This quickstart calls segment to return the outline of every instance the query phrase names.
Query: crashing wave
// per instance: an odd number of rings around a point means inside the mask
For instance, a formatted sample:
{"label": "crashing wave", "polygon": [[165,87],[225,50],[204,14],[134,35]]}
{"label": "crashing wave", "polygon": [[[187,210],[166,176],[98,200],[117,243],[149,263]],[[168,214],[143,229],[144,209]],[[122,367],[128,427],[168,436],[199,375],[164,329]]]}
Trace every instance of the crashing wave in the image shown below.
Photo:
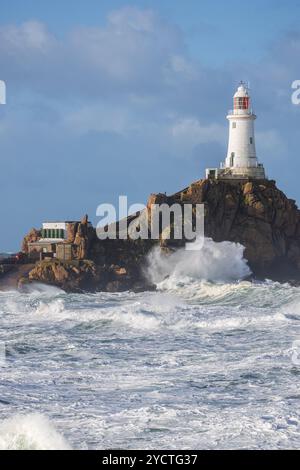
{"label": "crashing wave", "polygon": [[0,450],[66,450],[71,448],[64,438],[55,428],[48,418],[41,414],[35,413],[34,414],[20,415],[15,415],[12,417],[2,421],[0,425]]}
{"label": "crashing wave", "polygon": [[251,274],[251,272],[246,260],[243,256],[244,248],[241,244],[225,241],[217,243],[207,237],[204,241],[195,241],[195,248],[199,247],[199,249],[188,250],[182,248],[168,255],[162,254],[160,248],[155,248],[149,257],[149,261],[148,274],[152,282],[158,284],[167,279],[169,284],[186,283],[196,280],[215,282],[230,282],[244,279]]}

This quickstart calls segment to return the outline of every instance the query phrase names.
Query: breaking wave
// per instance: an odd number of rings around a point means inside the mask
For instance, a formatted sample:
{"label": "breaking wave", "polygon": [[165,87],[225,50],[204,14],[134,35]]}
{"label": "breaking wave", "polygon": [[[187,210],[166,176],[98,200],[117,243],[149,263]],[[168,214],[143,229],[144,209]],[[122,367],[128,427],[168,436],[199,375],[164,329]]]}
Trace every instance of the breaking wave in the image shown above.
{"label": "breaking wave", "polygon": [[195,242],[193,251],[182,248],[168,255],[161,253],[160,247],[155,248],[149,257],[149,261],[148,274],[154,283],[159,284],[166,280],[169,287],[178,283],[188,283],[192,280],[210,281],[219,283],[237,281],[245,278],[251,274],[251,272],[246,260],[243,256],[244,248],[241,244],[226,241],[218,243],[207,237],[202,244],[200,240]]}
{"label": "breaking wave", "polygon": [[24,285],[23,290],[25,293],[32,294],[42,294],[46,296],[51,296],[65,292],[63,290],[55,286],[48,285],[37,282],[34,282],[27,285]]}
{"label": "breaking wave", "polygon": [[62,435],[57,431],[48,418],[41,414],[33,413],[34,414],[20,415],[15,415],[12,417],[4,420],[0,425],[0,450],[65,450],[70,449],[70,447]]}
{"label": "breaking wave", "polygon": [[[298,448],[300,440],[299,396],[296,379],[300,368],[290,360],[293,341],[300,335],[300,287],[269,281],[257,282],[244,278],[251,274],[241,245],[228,242],[216,243],[208,239],[201,250],[180,250],[167,256],[154,251],[149,260],[148,274],[158,286],[157,292],[123,293],[68,294],[58,289],[35,285],[30,292],[0,292],[0,345],[4,354],[0,385],[0,416],[4,419],[0,425],[0,449],[75,449],[144,448],[148,449],[247,448]],[[58,430],[47,416],[55,416]]]}

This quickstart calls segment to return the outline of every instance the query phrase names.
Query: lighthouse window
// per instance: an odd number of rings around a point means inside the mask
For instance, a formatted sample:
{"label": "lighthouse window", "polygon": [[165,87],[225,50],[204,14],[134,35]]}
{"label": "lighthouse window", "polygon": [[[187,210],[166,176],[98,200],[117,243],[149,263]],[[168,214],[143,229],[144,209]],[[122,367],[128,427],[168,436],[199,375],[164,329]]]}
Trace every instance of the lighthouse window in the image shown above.
{"label": "lighthouse window", "polygon": [[253,144],[253,139],[254,138],[250,137],[250,144]]}
{"label": "lighthouse window", "polygon": [[234,108],[237,109],[248,109],[249,103],[249,97],[235,97],[234,100]]}
{"label": "lighthouse window", "polygon": [[235,154],[236,153],[232,152],[230,158],[230,165],[231,167],[234,166],[234,158]]}
{"label": "lighthouse window", "polygon": [[233,122],[232,124],[232,128],[236,128],[236,122]]}

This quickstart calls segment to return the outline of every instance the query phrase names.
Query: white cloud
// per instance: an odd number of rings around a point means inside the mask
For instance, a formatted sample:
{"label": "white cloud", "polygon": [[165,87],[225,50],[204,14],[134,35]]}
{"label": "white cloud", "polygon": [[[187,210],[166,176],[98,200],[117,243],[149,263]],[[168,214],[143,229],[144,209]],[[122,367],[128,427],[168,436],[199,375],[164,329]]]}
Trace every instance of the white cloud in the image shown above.
{"label": "white cloud", "polygon": [[36,21],[26,22],[19,26],[13,25],[0,27],[0,66],[10,79],[23,87],[33,87],[57,94],[74,90],[80,95],[116,93],[123,90],[143,93],[147,90],[155,90],[168,85],[165,76],[165,70],[172,64],[172,73],[181,77],[192,73],[187,59],[182,56],[184,52],[184,40],[179,28],[164,21],[152,11],[129,7],[110,12],[104,27],[78,27],[69,32],[64,39],[59,39],[49,32],[43,23]]}
{"label": "white cloud", "polygon": [[0,28],[0,40],[2,53],[10,55],[12,60],[16,58],[19,53],[38,51],[46,51],[49,47],[54,42],[54,38],[49,33],[46,27],[42,22],[36,21],[28,21],[19,26],[13,25],[5,26]]}
{"label": "white cloud", "polygon": [[[36,21],[27,22],[19,26],[13,25],[0,27],[0,67],[9,89],[13,83],[15,90],[35,95],[27,110],[33,133],[39,124],[36,120],[45,121],[45,128],[49,125],[47,116],[55,109],[55,125],[69,135],[84,135],[91,131],[97,133],[110,132],[124,137],[136,133],[140,143],[146,147],[151,140],[160,151],[185,158],[193,153],[198,146],[218,145],[224,147],[227,143],[226,111],[229,107],[234,84],[243,72],[244,77],[254,78],[254,105],[260,117],[262,112],[269,113],[268,118],[263,117],[268,129],[257,133],[257,147],[260,155],[278,154],[286,151],[279,129],[280,112],[271,116],[275,107],[288,113],[290,105],[290,85],[288,81],[289,63],[295,69],[297,62],[295,54],[299,51],[299,36],[293,37],[291,54],[286,41],[277,50],[286,51],[285,57],[273,50],[259,68],[247,63],[211,70],[202,66],[199,61],[191,60],[186,49],[184,37],[178,27],[160,18],[155,12],[134,7],[127,7],[111,12],[103,26],[74,28],[61,40],[51,33],[43,23]],[[8,128],[5,123],[9,121],[9,128],[14,130],[14,124],[19,118],[15,115],[4,119],[1,130]],[[34,118],[36,102],[46,102],[45,110],[38,110],[38,118]],[[286,108],[281,107],[286,99]]]}
{"label": "white cloud", "polygon": [[218,143],[222,145],[226,141],[227,131],[227,125],[222,126],[214,123],[206,125],[201,124],[197,118],[184,118],[179,120],[171,127],[170,131],[176,146],[179,146],[180,150],[187,149],[185,150],[190,150],[197,146],[197,145],[209,143]]}
{"label": "white cloud", "polygon": [[110,25],[120,31],[131,29],[137,31],[142,31],[151,33],[155,31],[157,22],[160,22],[160,18],[151,10],[140,10],[134,7],[127,6],[118,10],[112,11],[108,16],[108,21]]}
{"label": "white cloud", "polygon": [[130,110],[125,107],[115,106],[105,106],[100,103],[82,107],[69,112],[66,112],[63,118],[63,124],[70,133],[79,135],[83,135],[89,132],[107,132],[119,134],[124,136],[130,132],[137,131],[139,127],[138,123],[130,111]]}

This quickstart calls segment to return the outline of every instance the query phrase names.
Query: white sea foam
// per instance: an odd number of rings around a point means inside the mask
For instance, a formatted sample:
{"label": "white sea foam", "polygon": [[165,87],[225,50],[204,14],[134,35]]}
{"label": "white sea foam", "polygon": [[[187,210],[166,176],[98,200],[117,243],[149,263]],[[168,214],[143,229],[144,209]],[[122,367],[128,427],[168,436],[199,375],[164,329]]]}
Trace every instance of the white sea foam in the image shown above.
{"label": "white sea foam", "polygon": [[163,254],[159,248],[155,248],[149,257],[149,265],[148,272],[151,280],[157,284],[169,277],[169,285],[174,284],[190,282],[191,279],[219,282],[228,282],[245,278],[251,273],[246,261],[243,257],[244,248],[241,244],[224,241],[225,242],[216,243],[211,239],[206,238],[202,247],[202,242],[194,242],[199,245],[199,250],[187,250],[183,248],[176,251],[169,255]]}
{"label": "white sea foam", "polygon": [[55,286],[48,285],[37,282],[35,282],[24,286],[24,288],[28,294],[43,294],[46,296],[51,296],[59,294],[64,292],[63,290]]}
{"label": "white sea foam", "polygon": [[60,450],[69,449],[70,447],[65,439],[55,428],[48,418],[41,414],[33,413],[34,414],[20,415],[14,415],[13,417],[3,420],[0,424],[0,450]]}
{"label": "white sea foam", "polygon": [[[4,293],[0,295],[0,340],[4,345],[6,364],[1,370],[0,395],[0,417],[7,418],[18,409],[31,414],[11,416],[0,424],[0,448],[67,448],[66,435],[74,448],[224,448],[299,448],[300,430],[298,368],[291,362],[290,351],[300,325],[300,288],[273,282],[251,282],[242,278],[249,272],[240,246],[216,244],[207,241],[209,249],[204,253],[181,251],[166,258],[157,255],[150,268],[159,282],[159,292],[131,293],[67,294],[55,289],[50,292],[37,289],[29,293]],[[56,424],[45,416],[56,416]],[[52,425],[59,425],[59,433]],[[215,261],[210,265],[209,257]]]}

